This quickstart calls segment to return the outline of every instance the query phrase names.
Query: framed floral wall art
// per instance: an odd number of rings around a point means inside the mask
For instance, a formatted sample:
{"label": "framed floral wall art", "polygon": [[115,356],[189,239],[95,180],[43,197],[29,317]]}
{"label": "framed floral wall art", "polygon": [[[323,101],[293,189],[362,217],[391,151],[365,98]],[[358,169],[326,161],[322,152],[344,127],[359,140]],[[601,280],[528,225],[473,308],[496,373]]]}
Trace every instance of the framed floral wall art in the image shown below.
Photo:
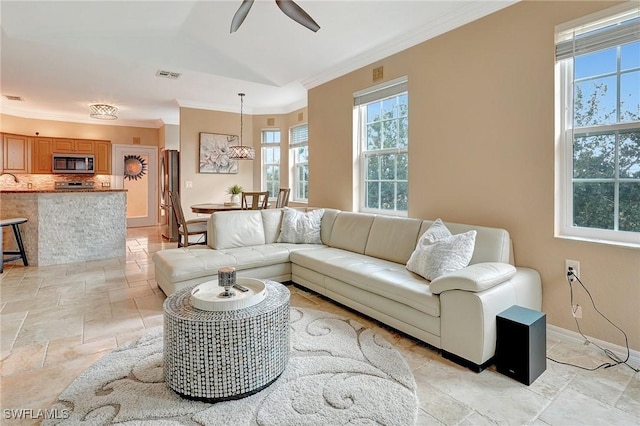
{"label": "framed floral wall art", "polygon": [[238,145],[238,135],[231,135],[211,133],[206,133],[200,132],[199,173],[209,173],[232,174],[238,173],[238,161],[229,158],[229,146]]}

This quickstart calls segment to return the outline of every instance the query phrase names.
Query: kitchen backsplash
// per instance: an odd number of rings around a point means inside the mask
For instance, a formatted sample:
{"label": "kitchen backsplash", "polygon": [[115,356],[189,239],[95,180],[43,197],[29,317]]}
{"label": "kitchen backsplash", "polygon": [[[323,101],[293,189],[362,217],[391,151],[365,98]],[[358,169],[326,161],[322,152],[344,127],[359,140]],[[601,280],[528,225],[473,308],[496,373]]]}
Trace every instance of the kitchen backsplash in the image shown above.
{"label": "kitchen backsplash", "polygon": [[0,178],[0,190],[54,190],[55,182],[64,181],[93,181],[96,188],[101,188],[103,182],[113,185],[113,175],[92,175],[88,176],[80,175],[59,175],[37,174],[14,174],[18,180],[17,184],[11,175],[7,174],[3,174]]}

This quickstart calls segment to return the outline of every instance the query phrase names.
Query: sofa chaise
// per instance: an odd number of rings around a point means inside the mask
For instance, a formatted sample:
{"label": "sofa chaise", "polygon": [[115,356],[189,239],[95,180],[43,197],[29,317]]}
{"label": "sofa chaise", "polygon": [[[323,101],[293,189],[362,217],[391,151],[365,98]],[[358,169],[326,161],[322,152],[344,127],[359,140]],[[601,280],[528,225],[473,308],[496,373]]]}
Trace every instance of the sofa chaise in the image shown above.
{"label": "sofa chaise", "polygon": [[495,353],[496,329],[496,315],[515,304],[540,311],[542,298],[540,277],[536,270],[513,266],[509,233],[504,229],[449,223],[444,224],[453,235],[474,232],[475,240],[468,266],[444,274],[430,281],[407,269],[406,264],[434,221],[322,209],[318,243],[301,243],[279,242],[283,225],[283,209],[265,209],[213,213],[208,222],[208,245],[162,250],[153,255],[156,279],[160,288],[168,295],[180,289],[215,279],[219,268],[234,266],[238,276],[275,280],[281,282],[292,281],[440,349],[444,356],[480,372],[490,363]]}

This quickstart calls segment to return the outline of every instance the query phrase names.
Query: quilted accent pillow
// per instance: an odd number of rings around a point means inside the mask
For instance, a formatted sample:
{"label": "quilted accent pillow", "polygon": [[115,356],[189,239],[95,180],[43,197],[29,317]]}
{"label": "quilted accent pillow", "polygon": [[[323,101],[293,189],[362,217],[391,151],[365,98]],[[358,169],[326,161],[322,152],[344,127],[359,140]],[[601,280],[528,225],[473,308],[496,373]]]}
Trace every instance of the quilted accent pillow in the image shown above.
{"label": "quilted accent pillow", "polygon": [[433,280],[441,275],[461,269],[468,265],[473,255],[477,231],[473,230],[460,234],[453,235],[439,218],[437,219],[421,237],[406,266],[407,269],[429,280]]}
{"label": "quilted accent pillow", "polygon": [[321,220],[324,213],[324,209],[319,209],[308,212],[304,212],[297,210],[285,207],[284,210],[280,234],[278,238],[277,242],[282,243],[297,243],[322,244],[320,236]]}

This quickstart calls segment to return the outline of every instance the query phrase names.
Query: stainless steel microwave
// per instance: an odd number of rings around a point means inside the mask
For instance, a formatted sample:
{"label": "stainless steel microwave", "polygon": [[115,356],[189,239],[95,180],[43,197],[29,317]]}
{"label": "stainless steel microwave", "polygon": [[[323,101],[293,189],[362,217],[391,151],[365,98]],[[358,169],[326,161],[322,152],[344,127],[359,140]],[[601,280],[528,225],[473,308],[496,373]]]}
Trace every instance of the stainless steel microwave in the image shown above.
{"label": "stainless steel microwave", "polygon": [[52,157],[52,173],[69,174],[95,174],[95,159],[93,154],[80,154],[58,153],[54,153]]}

